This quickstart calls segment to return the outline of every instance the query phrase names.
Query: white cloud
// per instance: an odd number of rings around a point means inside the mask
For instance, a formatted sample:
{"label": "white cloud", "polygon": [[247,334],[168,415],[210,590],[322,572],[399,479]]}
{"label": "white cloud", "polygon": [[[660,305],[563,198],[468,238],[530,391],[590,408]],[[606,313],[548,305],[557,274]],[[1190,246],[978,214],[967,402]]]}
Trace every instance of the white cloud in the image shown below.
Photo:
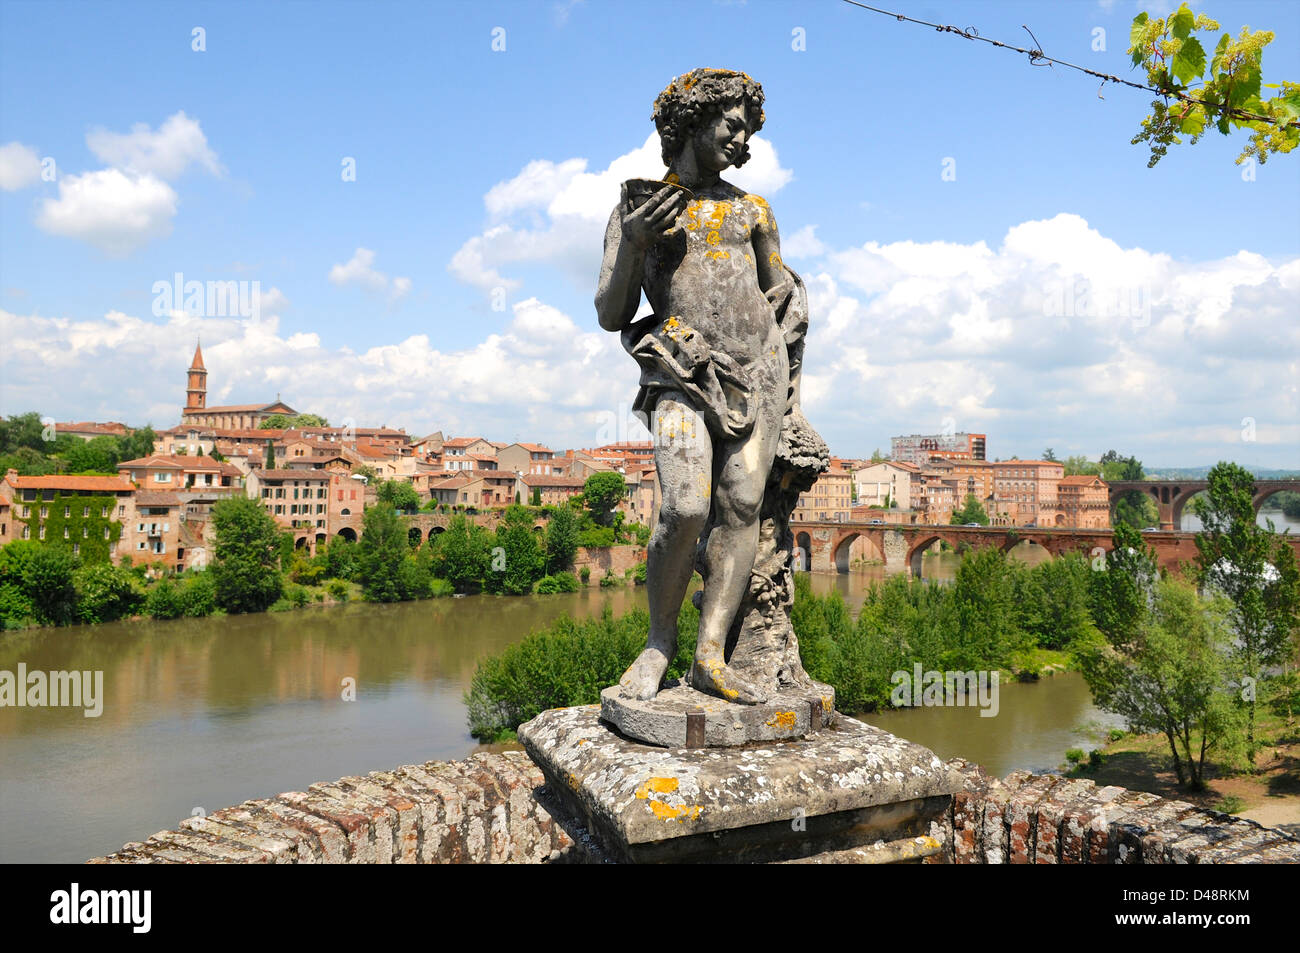
{"label": "white cloud", "polygon": [[[1165,465],[1230,459],[1293,466],[1300,408],[1294,374],[1300,339],[1293,306],[1300,288],[1300,258],[1277,263],[1246,251],[1218,261],[1186,263],[1139,248],[1123,248],[1072,214],[1011,227],[1000,246],[938,242],[873,243],[826,253],[823,268],[806,276],[812,321],[805,359],[805,400],[809,415],[841,454],[868,453],[892,434],[936,429],[949,417],[962,429],[989,434],[990,456],[1037,454],[1048,444],[1063,452],[1097,455],[1113,447]],[[1255,445],[1240,442],[1240,420],[1247,415],[1259,421]],[[1235,433],[1235,445],[1219,438]]]}
{"label": "white cloud", "polygon": [[27,187],[39,181],[41,172],[41,160],[36,150],[17,141],[0,146],[0,189],[12,191]]}
{"label": "white cloud", "polygon": [[[641,439],[644,433],[628,423],[627,405],[636,389],[637,369],[612,333],[581,330],[568,314],[531,297],[514,305],[507,328],[463,349],[443,350],[422,333],[355,353],[346,348],[325,348],[315,332],[280,333],[280,318],[264,313],[259,322],[234,318],[198,318],[178,312],[161,321],[115,312],[87,321],[0,312],[0,335],[15,344],[0,355],[0,413],[36,409],[60,418],[114,419],[167,427],[177,421],[184,398],[184,377],[197,335],[201,333],[211,404],[250,402],[273,397],[277,390],[291,406],[338,421],[352,416],[360,425],[405,425],[410,432],[483,433],[501,439],[544,440],[560,446],[590,446],[611,439]],[[70,379],[81,382],[74,394],[64,384]]]}
{"label": "white cloud", "polygon": [[[630,178],[661,178],[665,173],[657,132],[651,132],[639,147],[612,160],[604,170],[589,173],[587,159],[576,158],[557,162],[539,159],[528,163],[514,178],[493,185],[483,200],[493,222],[482,232],[466,241],[451,259],[447,269],[460,280],[485,290],[521,288],[522,280],[506,273],[510,266],[543,264],[561,269],[579,284],[590,284],[598,271],[606,222],[619,198],[621,183]],[[726,180],[753,193],[774,194],[794,177],[791,171],[781,167],[775,148],[760,136],[751,140],[751,159],[746,165],[725,175]]]}
{"label": "white cloud", "polygon": [[198,121],[180,111],[166,119],[155,132],[145,123],[135,123],[129,133],[116,133],[101,129],[93,130],[86,135],[87,145],[96,156],[110,166],[142,175],[150,174],[169,180],[179,177],[191,163],[197,163],[219,177],[223,171],[217,156],[211,149]]}
{"label": "white cloud", "polygon": [[781,249],[783,257],[787,259],[796,258],[813,258],[823,254],[828,249],[815,235],[816,225],[807,225],[793,233],[781,239]]}
{"label": "white cloud", "polygon": [[331,269],[328,276],[330,281],[340,287],[350,284],[356,284],[373,293],[386,294],[390,301],[395,301],[408,294],[412,286],[411,279],[406,277],[395,277],[391,279],[386,275],[373,267],[376,252],[359,246],[346,264],[335,264]]}
{"label": "white cloud", "polygon": [[36,218],[37,226],[48,233],[84,240],[113,256],[123,256],[150,240],[171,233],[171,219],[176,215],[178,196],[169,185],[151,175],[132,175],[113,168],[78,175],[64,175],[58,181],[59,197],[43,199]]}

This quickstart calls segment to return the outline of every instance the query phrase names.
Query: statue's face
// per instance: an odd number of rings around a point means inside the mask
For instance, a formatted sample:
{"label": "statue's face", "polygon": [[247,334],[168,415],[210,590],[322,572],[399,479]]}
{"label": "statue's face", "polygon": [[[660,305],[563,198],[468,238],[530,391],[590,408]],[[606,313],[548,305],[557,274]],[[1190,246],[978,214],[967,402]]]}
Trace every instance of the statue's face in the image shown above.
{"label": "statue's face", "polygon": [[750,133],[743,104],[735,104],[722,113],[713,115],[704,121],[696,131],[694,138],[696,161],[700,166],[719,173],[731,166],[742,153]]}

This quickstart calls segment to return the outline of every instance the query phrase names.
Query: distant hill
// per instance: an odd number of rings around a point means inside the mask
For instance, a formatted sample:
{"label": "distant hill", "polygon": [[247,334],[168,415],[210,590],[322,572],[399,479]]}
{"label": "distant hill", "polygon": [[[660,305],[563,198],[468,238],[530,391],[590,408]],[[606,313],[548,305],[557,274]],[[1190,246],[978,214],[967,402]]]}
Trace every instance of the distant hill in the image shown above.
{"label": "distant hill", "polygon": [[[1173,468],[1169,467],[1157,468],[1143,468],[1148,479],[1168,480],[1175,479],[1191,479],[1202,480],[1206,478],[1212,465],[1205,466]],[[1300,469],[1285,469],[1246,467],[1257,479],[1283,479],[1291,477],[1300,478]]]}

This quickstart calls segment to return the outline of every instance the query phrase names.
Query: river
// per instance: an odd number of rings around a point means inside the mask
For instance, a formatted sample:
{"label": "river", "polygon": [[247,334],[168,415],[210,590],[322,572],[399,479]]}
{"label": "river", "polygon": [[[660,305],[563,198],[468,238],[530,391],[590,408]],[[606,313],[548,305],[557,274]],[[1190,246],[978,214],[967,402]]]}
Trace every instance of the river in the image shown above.
{"label": "river", "polygon": [[[467,731],[462,699],[478,660],[567,612],[582,617],[646,605],[644,588],[621,588],[544,596],[459,598],[390,605],[356,603],[281,613],[190,620],[128,622],[7,634],[0,642],[0,670],[104,672],[103,714],[89,719],[80,708],[0,708],[0,862],[79,862],[180,823],[187,816],[345,776],[426,760],[463,758],[478,747]],[[930,747],[943,757],[966,756],[1000,776],[1016,768],[1051,769],[1071,746],[1089,746],[1085,724],[1102,720],[1078,675],[1066,674],[1035,684],[1002,685],[999,717],[981,718],[976,708],[928,708],[881,713],[866,719]],[[812,575],[815,590],[840,589],[856,612],[868,582],[884,574],[878,566],[840,576]],[[955,556],[927,557],[926,578],[951,579]],[[348,679],[355,680],[355,701],[344,700]]]}

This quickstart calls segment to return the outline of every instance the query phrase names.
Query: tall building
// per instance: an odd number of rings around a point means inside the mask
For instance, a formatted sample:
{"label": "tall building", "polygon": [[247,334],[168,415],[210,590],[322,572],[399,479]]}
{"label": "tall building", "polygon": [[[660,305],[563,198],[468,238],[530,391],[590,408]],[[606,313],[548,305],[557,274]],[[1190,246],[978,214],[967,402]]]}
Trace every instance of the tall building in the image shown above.
{"label": "tall building", "polygon": [[196,350],[188,373],[186,411],[206,409],[206,380],[207,372],[203,362],[200,344],[196,342]]}
{"label": "tall building", "polygon": [[934,456],[959,460],[986,460],[986,434],[964,433],[896,436],[891,438],[891,459],[898,462],[925,464]]}
{"label": "tall building", "polygon": [[206,403],[207,372],[202,359],[201,349],[198,344],[190,367],[187,372],[187,393],[186,404],[182,412],[182,426],[195,426],[226,430],[255,430],[270,416],[280,414],[292,417],[299,413],[278,399],[273,403],[208,407]]}

